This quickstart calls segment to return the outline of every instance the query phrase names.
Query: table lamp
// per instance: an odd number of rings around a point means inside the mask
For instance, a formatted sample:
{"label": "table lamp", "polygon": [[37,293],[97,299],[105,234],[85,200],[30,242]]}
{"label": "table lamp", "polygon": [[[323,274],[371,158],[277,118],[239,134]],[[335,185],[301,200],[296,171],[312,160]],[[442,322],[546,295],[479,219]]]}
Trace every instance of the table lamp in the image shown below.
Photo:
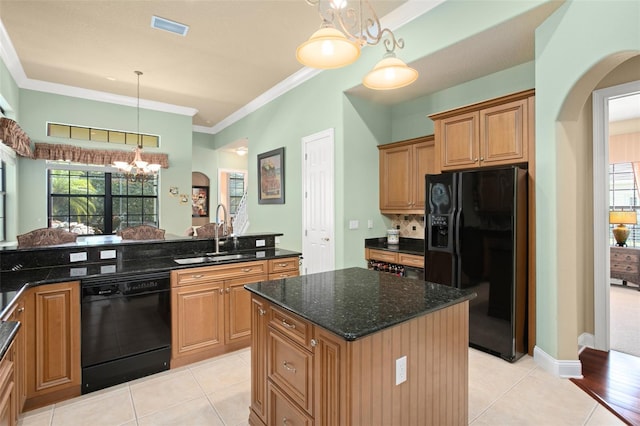
{"label": "table lamp", "polygon": [[635,211],[610,211],[609,218],[609,222],[612,224],[619,224],[612,231],[618,246],[622,247],[626,246],[626,241],[631,230],[624,225],[631,224],[637,224],[637,215]]}

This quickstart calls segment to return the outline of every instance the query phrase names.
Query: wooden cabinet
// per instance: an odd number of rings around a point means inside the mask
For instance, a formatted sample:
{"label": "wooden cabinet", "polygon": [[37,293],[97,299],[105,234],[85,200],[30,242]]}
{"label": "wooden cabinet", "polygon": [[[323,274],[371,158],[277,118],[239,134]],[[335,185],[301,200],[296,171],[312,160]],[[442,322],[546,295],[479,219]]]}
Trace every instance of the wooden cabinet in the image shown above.
{"label": "wooden cabinet", "polygon": [[[610,249],[610,277],[622,280],[622,284],[625,285],[629,282],[640,285],[640,250],[632,247],[624,247],[612,246]],[[638,288],[640,291],[640,286]]]}
{"label": "wooden cabinet", "polygon": [[267,279],[268,261],[254,261],[242,263],[177,270],[172,272],[172,354],[171,367],[174,368],[248,346],[251,342],[251,295],[242,287],[246,284]]}
{"label": "wooden cabinet", "polygon": [[14,377],[15,369],[15,347],[13,342],[8,349],[0,362],[0,425],[5,426],[13,426],[17,424],[17,397]]}
{"label": "wooden cabinet", "polygon": [[[468,301],[447,307],[352,341],[347,341],[327,330],[297,315],[279,308],[255,294],[253,298],[252,385],[249,424],[255,426],[288,424],[305,425],[432,424],[468,425]],[[403,355],[407,357],[407,381],[398,385],[395,384],[395,360]],[[407,419],[419,419],[415,423]]]}
{"label": "wooden cabinet", "polygon": [[423,214],[425,203],[425,174],[437,173],[434,136],[430,135],[424,137],[378,146],[379,152],[379,173],[380,209],[382,213],[404,213]]}
{"label": "wooden cabinet", "polygon": [[529,145],[534,142],[530,139],[530,127],[534,125],[534,90],[529,90],[446,112],[431,115],[430,118],[434,121],[436,150],[439,154],[440,168],[444,171],[523,163],[529,162]]}
{"label": "wooden cabinet", "polygon": [[295,257],[272,259],[268,261],[269,263],[268,269],[269,273],[268,279],[270,280],[290,277],[299,276],[299,268],[300,262],[299,257]]}
{"label": "wooden cabinet", "polygon": [[424,257],[422,256],[390,251],[365,248],[365,260],[374,260],[419,268],[424,268]]}
{"label": "wooden cabinet", "polygon": [[50,403],[80,395],[81,391],[80,328],[80,281],[43,285],[29,289],[25,296],[27,352],[27,398],[25,409],[36,408]]}
{"label": "wooden cabinet", "polygon": [[27,397],[27,378],[26,373],[27,369],[26,350],[27,352],[26,341],[26,316],[24,299],[21,296],[13,305],[2,320],[5,321],[20,322],[20,327],[13,341],[11,357],[13,363],[15,395],[15,404],[14,412],[17,417],[22,411]]}

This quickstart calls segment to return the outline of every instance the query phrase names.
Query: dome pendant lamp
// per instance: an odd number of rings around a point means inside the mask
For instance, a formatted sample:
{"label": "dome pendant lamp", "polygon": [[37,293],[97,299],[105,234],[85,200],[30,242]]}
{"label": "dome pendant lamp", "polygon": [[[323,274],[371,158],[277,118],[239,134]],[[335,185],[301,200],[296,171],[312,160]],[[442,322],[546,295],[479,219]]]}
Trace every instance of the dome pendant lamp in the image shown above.
{"label": "dome pendant lamp", "polygon": [[325,22],[322,27],[311,35],[311,37],[297,48],[296,55],[297,60],[304,65],[312,68],[327,69],[333,69],[342,67],[350,64],[356,61],[360,55],[360,48],[359,44],[346,38],[344,34],[331,25]]}
{"label": "dome pendant lamp", "polygon": [[388,52],[381,61],[379,61],[369,73],[363,78],[363,86],[376,90],[388,90],[400,88],[412,84],[418,77],[418,72],[396,57],[393,52]]}

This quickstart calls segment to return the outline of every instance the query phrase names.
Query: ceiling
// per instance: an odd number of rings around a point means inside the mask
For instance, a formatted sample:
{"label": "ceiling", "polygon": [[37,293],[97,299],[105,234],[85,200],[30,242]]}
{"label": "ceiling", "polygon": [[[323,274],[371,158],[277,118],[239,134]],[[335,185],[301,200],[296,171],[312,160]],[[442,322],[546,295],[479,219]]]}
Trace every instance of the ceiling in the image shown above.
{"label": "ceiling", "polygon": [[[318,71],[305,68],[295,60],[295,48],[319,28],[320,20],[315,8],[300,0],[178,0],[114,1],[0,0],[0,18],[14,51],[16,66],[22,74],[17,80],[20,86],[58,93],[75,93],[80,96],[98,93],[116,103],[131,104],[136,95],[136,69],[144,73],[140,79],[140,97],[145,101],[182,107],[182,113],[193,114],[193,124],[201,129],[219,129],[220,125],[284,82],[312,76]],[[533,60],[535,28],[560,6],[563,1],[550,1],[510,20],[410,64],[420,72],[419,81],[408,87],[391,91],[375,91],[359,86],[349,90],[351,94],[384,104],[393,104],[406,101]],[[372,0],[373,6],[383,20],[383,25],[394,29],[445,0]],[[151,20],[154,15],[189,25],[186,37],[151,28]],[[7,55],[13,51],[1,45]],[[417,41],[405,40],[408,45]]]}

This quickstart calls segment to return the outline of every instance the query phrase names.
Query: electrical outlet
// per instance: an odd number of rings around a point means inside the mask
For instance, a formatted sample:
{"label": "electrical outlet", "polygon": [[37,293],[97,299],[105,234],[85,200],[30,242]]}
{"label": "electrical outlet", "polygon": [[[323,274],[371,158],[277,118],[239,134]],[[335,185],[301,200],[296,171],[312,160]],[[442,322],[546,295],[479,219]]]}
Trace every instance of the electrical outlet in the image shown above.
{"label": "electrical outlet", "polygon": [[100,253],[100,259],[112,259],[116,258],[116,250],[101,250]]}
{"label": "electrical outlet", "polygon": [[87,252],[78,252],[76,253],[70,253],[70,262],[74,262],[85,261],[87,260]]}
{"label": "electrical outlet", "polygon": [[407,380],[407,358],[408,357],[404,356],[403,357],[396,359],[396,380],[395,385],[399,385]]}
{"label": "electrical outlet", "polygon": [[369,219],[368,222],[368,229],[373,229],[373,220]]}

